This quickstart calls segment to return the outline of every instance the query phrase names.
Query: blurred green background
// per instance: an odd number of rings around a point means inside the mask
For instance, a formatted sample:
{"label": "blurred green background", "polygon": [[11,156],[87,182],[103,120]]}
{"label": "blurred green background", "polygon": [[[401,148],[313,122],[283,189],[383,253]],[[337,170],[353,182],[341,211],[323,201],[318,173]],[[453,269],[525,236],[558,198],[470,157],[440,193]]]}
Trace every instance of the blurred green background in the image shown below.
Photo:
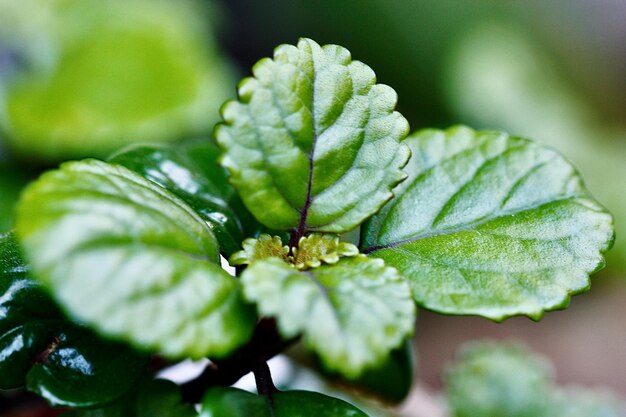
{"label": "blurred green background", "polygon": [[[564,378],[595,384],[604,383],[626,394],[626,340],[623,322],[626,291],[626,199],[626,2],[619,0],[588,1],[582,0],[471,1],[453,0],[225,0],[219,1],[161,0],[0,0],[0,232],[10,228],[13,205],[23,185],[45,168],[71,158],[101,157],[131,142],[177,141],[211,134],[221,103],[234,96],[236,83],[258,59],[270,55],[277,44],[297,42],[298,37],[310,37],[321,43],[339,43],[376,71],[379,81],[393,87],[399,93],[399,108],[414,129],[464,123],[476,128],[500,129],[539,141],[558,149],[579,168],[593,194],[615,214],[618,240],[608,256],[608,268],[596,277],[590,294],[575,298],[571,312],[549,314],[539,325],[517,318],[499,326],[476,319],[453,319],[423,313],[418,334],[424,381],[436,387],[439,368],[460,341],[485,334],[497,337],[517,335],[552,357]],[[430,337],[438,337],[437,343],[427,343]],[[578,354],[563,353],[574,348]]]}

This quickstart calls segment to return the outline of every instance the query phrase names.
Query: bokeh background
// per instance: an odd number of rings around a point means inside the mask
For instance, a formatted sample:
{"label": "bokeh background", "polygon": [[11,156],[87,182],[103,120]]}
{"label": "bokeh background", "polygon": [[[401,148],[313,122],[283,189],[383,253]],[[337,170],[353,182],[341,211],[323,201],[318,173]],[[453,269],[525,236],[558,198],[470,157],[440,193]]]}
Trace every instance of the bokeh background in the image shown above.
{"label": "bokeh background", "polygon": [[615,214],[617,241],[607,258],[607,268],[593,278],[591,292],[573,298],[568,311],[549,313],[538,323],[517,317],[498,324],[471,317],[446,317],[422,311],[416,335],[420,382],[403,415],[419,415],[420,410],[441,389],[440,372],[462,342],[486,337],[519,339],[554,361],[558,382],[607,387],[626,397],[626,239],[626,160],[626,3],[622,0],[531,0],[521,1],[457,0],[215,0],[0,0],[0,232],[10,229],[13,206],[22,187],[44,169],[71,158],[102,157],[131,142],[166,142],[211,135],[213,125],[219,118],[219,105],[235,95],[236,81],[249,74],[252,65],[282,43],[296,43],[299,37],[311,37],[321,44],[336,43],[347,47],[355,57],[375,69],[379,81],[393,87],[399,93],[399,109],[409,120],[413,129],[464,124],[474,127],[505,130],[555,147],[578,167],[593,194]]}

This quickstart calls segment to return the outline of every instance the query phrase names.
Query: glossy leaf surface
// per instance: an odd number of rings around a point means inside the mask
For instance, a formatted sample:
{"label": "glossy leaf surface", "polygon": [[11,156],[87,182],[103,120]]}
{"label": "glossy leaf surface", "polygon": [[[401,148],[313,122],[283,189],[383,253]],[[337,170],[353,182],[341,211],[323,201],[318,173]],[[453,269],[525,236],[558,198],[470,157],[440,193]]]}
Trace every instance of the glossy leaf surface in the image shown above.
{"label": "glossy leaf surface", "polygon": [[207,355],[223,356],[248,339],[256,318],[240,297],[239,284],[219,267],[217,241],[204,222],[192,209],[161,187],[123,167],[93,160],[63,164],[60,170],[47,172],[24,192],[18,208],[17,230],[33,268],[33,274],[50,288],[57,299],[72,316],[94,327],[104,334],[130,341],[140,348],[158,351],[169,357],[201,357]]}
{"label": "glossy leaf surface", "polygon": [[541,417],[546,416],[550,408],[552,388],[552,373],[548,363],[535,356],[523,347],[510,344],[476,343],[466,345],[455,362],[447,370],[445,377],[449,404],[454,417]]}
{"label": "glossy leaf surface", "polygon": [[345,401],[313,392],[303,391],[295,391],[275,392],[272,396],[272,402],[270,406],[265,398],[242,390],[230,388],[213,388],[207,392],[203,401],[200,417],[303,417],[307,416],[324,417],[368,417],[364,413]]}
{"label": "glossy leaf surface", "polygon": [[366,368],[381,364],[392,349],[398,347],[407,336],[412,333],[415,319],[415,307],[410,295],[410,289],[402,277],[392,268],[385,267],[382,261],[359,256],[354,258],[344,258],[334,265],[325,265],[305,271],[299,271],[277,259],[262,260],[250,265],[241,276],[246,298],[257,303],[259,314],[276,318],[280,332],[287,338],[302,334],[306,345],[318,354],[326,367],[337,371],[350,378],[358,377]]}
{"label": "glossy leaf surface", "polygon": [[64,323],[67,328],[56,332],[51,343],[36,360],[41,361],[33,366],[27,376],[27,388],[45,398],[53,405],[73,407],[90,407],[114,401],[138,383],[139,378],[146,370],[148,361],[146,356],[140,356],[125,345],[105,341],[85,329],[73,328]]}
{"label": "glossy leaf surface", "polygon": [[496,132],[476,132],[466,127],[456,127],[445,131],[428,130],[412,135],[406,142],[412,149],[413,157],[406,169],[410,177],[395,192],[397,196],[366,224],[363,230],[363,252],[382,258],[387,264],[395,267],[409,279],[415,299],[420,305],[438,312],[454,314],[476,314],[498,321],[520,313],[537,319],[547,310],[563,307],[568,303],[570,295],[585,290],[589,285],[588,274],[604,266],[602,254],[613,244],[612,217],[588,194],[576,170],[557,153],[527,140]]}
{"label": "glossy leaf surface", "polygon": [[0,235],[0,376],[0,389],[18,388],[27,385],[28,389],[40,395],[55,405],[78,407],[92,406],[111,402],[131,389],[146,370],[147,358],[136,353],[124,345],[105,341],[85,329],[78,327],[63,318],[55,304],[36,281],[30,279],[28,268],[12,235]]}
{"label": "glossy leaf surface", "polygon": [[114,155],[109,161],[126,167],[140,174],[146,178],[160,185],[180,198],[196,211],[201,218],[207,222],[219,241],[221,250],[228,256],[238,249],[244,239],[255,227],[251,216],[244,207],[234,189],[228,184],[226,171],[216,162],[221,152],[209,139],[172,147],[158,146],[141,146],[128,149]]}
{"label": "glossy leaf surface", "polygon": [[394,110],[397,98],[395,92],[388,86],[377,84],[373,71],[361,62],[352,61],[349,51],[337,45],[320,46],[310,39],[301,39],[297,46],[282,45],[275,50],[273,59],[263,59],[253,67],[253,77],[245,79],[239,86],[239,100],[227,103],[222,110],[224,121],[216,131],[217,142],[226,150],[222,163],[230,172],[233,185],[237,188],[246,205],[261,223],[276,230],[299,229],[303,231],[317,231],[337,233],[351,230],[376,211],[392,196],[391,189],[406,176],[401,170],[409,156],[408,148],[400,143],[408,132],[408,122]]}
{"label": "glossy leaf surface", "polygon": [[139,388],[128,395],[116,403],[104,408],[89,410],[83,410],[70,412],[62,415],[64,417],[191,417],[199,415],[191,404],[186,404],[182,403],[179,386],[167,380],[152,380],[144,381]]}

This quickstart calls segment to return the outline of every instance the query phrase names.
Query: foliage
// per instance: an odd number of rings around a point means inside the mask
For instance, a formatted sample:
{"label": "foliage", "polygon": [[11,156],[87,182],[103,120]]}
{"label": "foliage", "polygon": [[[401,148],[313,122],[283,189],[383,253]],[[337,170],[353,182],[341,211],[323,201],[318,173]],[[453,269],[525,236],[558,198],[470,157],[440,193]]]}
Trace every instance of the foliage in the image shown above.
{"label": "foliage", "polygon": [[[135,147],[116,153],[108,162],[92,159],[68,162],[42,176],[25,189],[17,207],[15,232],[28,262],[7,263],[2,276],[1,319],[22,325],[25,320],[47,320],[56,310],[31,317],[12,305],[16,278],[22,286],[48,292],[73,324],[87,327],[136,355],[159,355],[170,361],[208,356],[212,362],[200,377],[182,386],[183,400],[203,404],[201,415],[299,416],[305,410],[317,410],[315,415],[360,416],[364,413],[341,401],[310,392],[276,391],[265,361],[299,340],[319,357],[325,369],[361,385],[377,370],[391,369],[403,360],[392,359],[413,333],[417,305],[447,314],[474,314],[498,321],[517,314],[537,318],[546,311],[564,307],[572,294],[589,287],[588,274],[600,268],[613,239],[612,218],[587,192],[576,170],[557,153],[527,140],[502,133],[459,127],[408,134],[408,122],[395,110],[396,94],[390,87],[377,83],[374,72],[339,45],[321,46],[307,38],[295,45],[283,45],[253,68],[253,76],[239,84],[239,98],[222,106],[223,123],[216,128],[217,149],[210,141],[188,143],[177,147]],[[128,415],[150,399],[152,374],[136,375],[96,404],[112,406],[101,413]],[[47,333],[21,355],[47,366],[49,377],[64,380],[63,369],[50,365],[65,339]],[[227,387],[249,371],[254,372],[260,397]],[[73,396],[90,397],[86,386],[48,396],[53,404],[70,404]],[[82,369],[96,369],[102,354],[122,358],[103,346],[93,358],[85,353]],[[238,274],[234,278],[220,267],[220,255],[230,258]],[[1,243],[7,259],[14,260],[15,244],[9,235]],[[360,231],[360,242],[341,242],[341,233]],[[9,354],[0,356],[0,366],[14,366]],[[96,416],[101,411],[76,411],[78,416]],[[181,403],[173,387],[172,404]]]}
{"label": "foliage", "polygon": [[0,6],[0,46],[16,56],[16,71],[1,82],[0,125],[10,147],[24,158],[53,161],[90,156],[102,157],[128,143],[146,141],[170,142],[187,136],[210,133],[207,117],[214,117],[221,103],[229,97],[227,87],[234,79],[228,65],[215,46],[207,24],[210,14],[195,0],[182,0],[174,4],[166,0],[26,0],[18,2],[2,0]]}
{"label": "foliage", "polygon": [[503,344],[493,342],[470,343],[462,347],[455,362],[448,367],[445,376],[448,402],[454,417],[501,417],[566,417],[581,416],[614,417],[623,416],[626,411],[625,404],[616,398],[610,393],[577,387],[559,387],[555,385],[553,371],[546,359],[532,353],[525,346],[511,343]]}

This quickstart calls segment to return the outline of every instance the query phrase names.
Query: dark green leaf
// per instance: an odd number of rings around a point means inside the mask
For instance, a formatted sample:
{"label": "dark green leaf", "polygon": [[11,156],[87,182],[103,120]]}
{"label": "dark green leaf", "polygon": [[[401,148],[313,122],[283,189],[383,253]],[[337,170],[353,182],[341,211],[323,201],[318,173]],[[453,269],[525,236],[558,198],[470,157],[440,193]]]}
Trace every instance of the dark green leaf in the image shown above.
{"label": "dark green leaf", "polygon": [[156,379],[144,381],[139,388],[117,402],[107,407],[98,409],[75,411],[63,414],[63,417],[193,417],[198,415],[192,404],[186,404],[182,403],[179,387],[175,384],[169,381]]}
{"label": "dark green leaf", "polygon": [[483,343],[474,343],[465,345],[456,361],[446,370],[445,377],[449,403],[454,417],[546,417],[550,406],[552,385],[552,373],[548,363],[537,357],[521,346],[509,344]]}
{"label": "dark green leaf", "polygon": [[3,154],[3,151],[0,147],[0,233],[8,231],[12,226],[14,207],[18,199],[22,187],[28,182],[26,174],[15,164],[8,162]]}
{"label": "dark green leaf", "polygon": [[415,369],[413,355],[414,357],[411,341],[407,341],[400,347],[392,351],[389,356],[382,365],[371,369],[367,369],[357,380],[348,381],[358,389],[363,391],[369,395],[374,395],[385,401],[393,403],[399,403],[405,399],[411,390]]}
{"label": "dark green leaf", "polygon": [[360,256],[351,258],[343,258],[335,265],[326,265],[300,272],[277,258],[272,258],[255,262],[244,271],[241,277],[245,295],[248,299],[257,303],[259,314],[276,318],[279,329],[284,337],[293,337],[302,333],[307,346],[318,354],[327,368],[338,371],[349,378],[356,378],[367,368],[381,364],[388,356],[389,352],[400,345],[413,330],[415,318],[415,308],[408,285],[395,269],[387,267],[379,260]]}
{"label": "dark green leaf", "polygon": [[397,268],[409,279],[415,299],[420,305],[438,312],[454,314],[476,314],[498,321],[519,313],[538,319],[544,311],[566,306],[571,295],[589,287],[589,274],[604,266],[602,254],[611,247],[613,236],[612,217],[588,194],[576,170],[557,153],[527,140],[496,132],[476,132],[466,127],[456,127],[445,131],[431,130],[419,132],[406,140],[415,155],[407,168],[410,178],[397,189],[397,196],[363,227],[364,251]]}
{"label": "dark green leaf", "polygon": [[273,393],[271,406],[266,399],[248,392],[231,388],[213,388],[207,392],[203,401],[200,417],[303,417],[307,416],[324,417],[368,417],[364,413],[348,403],[338,399],[313,392],[301,391],[289,391]]}
{"label": "dark green leaf", "polygon": [[244,207],[234,189],[228,184],[226,171],[216,163],[221,151],[208,139],[174,147],[156,146],[139,146],[117,153],[108,161],[122,165],[140,174],[146,178],[160,185],[179,197],[197,212],[209,225],[219,241],[221,250],[228,256],[239,249],[240,244],[246,236],[251,235],[256,229],[253,219]]}
{"label": "dark green leaf", "polygon": [[351,230],[376,211],[392,196],[391,189],[406,176],[401,170],[409,156],[408,148],[400,143],[408,132],[408,122],[394,110],[397,98],[395,92],[388,86],[377,84],[374,72],[360,61],[352,61],[349,51],[337,45],[320,46],[310,39],[301,39],[297,46],[283,45],[275,49],[274,58],[261,60],[253,68],[254,77],[245,79],[239,86],[239,100],[227,103],[221,111],[225,122],[216,131],[217,142],[226,150],[222,163],[231,172],[231,181],[241,195],[246,205],[261,223],[276,230],[294,229],[338,233]]}
{"label": "dark green leaf", "polygon": [[146,371],[147,361],[145,356],[140,356],[124,345],[105,341],[83,329],[73,329],[66,325],[67,329],[55,333],[50,345],[40,355],[27,376],[27,388],[45,398],[53,405],[76,407],[90,407],[113,401],[138,383],[139,377]]}
{"label": "dark green leaf", "polygon": [[347,379],[340,374],[326,369],[316,355],[304,356],[305,363],[309,366],[314,365],[317,371],[325,378],[329,379],[339,388],[348,388],[349,391],[358,393],[366,397],[374,397],[386,404],[397,404],[404,400],[410,391],[415,375],[415,359],[411,341],[409,339],[398,348],[393,350],[382,364],[375,367],[367,369],[357,379]]}
{"label": "dark green leaf", "polygon": [[18,388],[26,384],[30,390],[39,394],[55,405],[82,407],[98,405],[113,401],[131,389],[146,370],[147,358],[136,353],[123,345],[102,340],[87,330],[80,328],[64,319],[56,306],[39,285],[28,276],[28,268],[22,258],[12,234],[0,235],[0,376],[0,389]]}
{"label": "dark green leaf", "polygon": [[94,160],[64,164],[59,170],[46,173],[24,192],[17,211],[17,230],[32,265],[34,276],[49,287],[62,306],[74,317],[107,335],[128,340],[139,347],[158,351],[169,357],[202,357],[206,355],[224,356],[249,338],[256,318],[240,296],[239,283],[220,268],[217,241],[203,220],[184,203],[166,190],[123,167]]}

